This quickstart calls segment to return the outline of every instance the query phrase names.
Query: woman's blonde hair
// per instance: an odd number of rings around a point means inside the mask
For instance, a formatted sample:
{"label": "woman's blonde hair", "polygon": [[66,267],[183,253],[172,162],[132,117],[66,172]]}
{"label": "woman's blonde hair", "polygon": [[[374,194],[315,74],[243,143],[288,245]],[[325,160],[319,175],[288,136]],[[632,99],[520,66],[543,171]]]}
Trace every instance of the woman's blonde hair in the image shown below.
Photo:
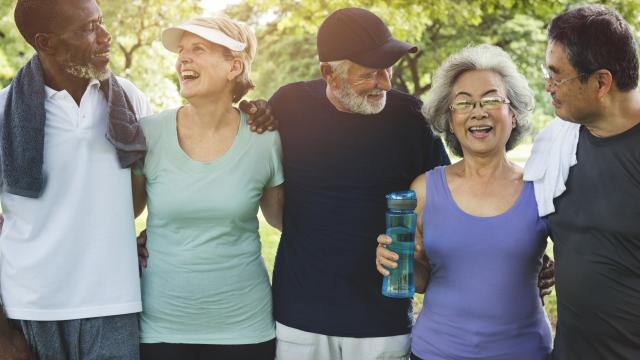
{"label": "woman's blonde hair", "polygon": [[237,58],[241,59],[244,69],[242,73],[234,79],[234,85],[232,90],[233,102],[239,102],[246,93],[255,87],[250,79],[251,65],[255,56],[257,48],[257,40],[253,31],[249,26],[244,23],[225,17],[200,17],[189,20],[188,23],[214,29],[222,32],[231,38],[247,45],[243,51],[233,51],[223,46],[225,58],[229,60]]}

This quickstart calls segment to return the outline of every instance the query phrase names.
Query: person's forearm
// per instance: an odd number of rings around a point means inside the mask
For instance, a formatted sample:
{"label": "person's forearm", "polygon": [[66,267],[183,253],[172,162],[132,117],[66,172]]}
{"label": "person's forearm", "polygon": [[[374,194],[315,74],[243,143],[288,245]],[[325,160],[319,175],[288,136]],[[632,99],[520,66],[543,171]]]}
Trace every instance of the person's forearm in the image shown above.
{"label": "person's forearm", "polygon": [[282,231],[283,206],[284,200],[283,186],[280,185],[272,188],[265,189],[260,205],[263,214],[267,222],[273,227],[281,231]]}
{"label": "person's forearm", "polygon": [[134,218],[136,218],[143,212],[145,208],[147,203],[146,184],[146,179],[144,176],[132,175],[133,206],[134,210]]}
{"label": "person's forearm", "polygon": [[134,195],[134,218],[136,218],[141,215],[144,210],[146,206],[147,201],[146,194],[147,193],[143,194]]}
{"label": "person's forearm", "polygon": [[35,359],[34,355],[30,351],[29,346],[23,334],[19,331],[11,327],[2,307],[2,303],[0,300],[0,359]]}
{"label": "person's forearm", "polygon": [[5,333],[10,330],[10,328],[8,320],[5,314],[3,303],[0,300],[0,333]]}
{"label": "person's forearm", "polygon": [[269,225],[279,230],[280,231],[282,231],[282,213],[277,211],[273,211],[273,209],[271,209],[261,208],[262,211],[265,218],[265,219]]}

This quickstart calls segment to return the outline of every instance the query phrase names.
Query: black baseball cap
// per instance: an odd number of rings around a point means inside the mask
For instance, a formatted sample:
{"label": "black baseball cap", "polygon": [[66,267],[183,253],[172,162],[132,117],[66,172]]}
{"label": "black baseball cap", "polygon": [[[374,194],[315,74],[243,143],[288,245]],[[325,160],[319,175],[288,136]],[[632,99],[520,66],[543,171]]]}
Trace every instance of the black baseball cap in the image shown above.
{"label": "black baseball cap", "polygon": [[390,67],[406,54],[417,52],[418,48],[414,45],[403,42],[393,38],[388,28],[379,17],[367,10],[360,8],[343,8],[335,11],[325,19],[318,30],[317,39],[317,47],[320,62],[327,62],[348,59],[362,66],[379,69]]}

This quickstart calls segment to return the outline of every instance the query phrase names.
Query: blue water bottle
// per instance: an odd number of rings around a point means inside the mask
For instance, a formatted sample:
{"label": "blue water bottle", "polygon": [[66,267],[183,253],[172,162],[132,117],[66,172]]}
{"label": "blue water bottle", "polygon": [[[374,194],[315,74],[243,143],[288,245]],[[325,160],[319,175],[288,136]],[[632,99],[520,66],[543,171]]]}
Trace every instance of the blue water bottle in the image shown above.
{"label": "blue water bottle", "polygon": [[413,190],[394,192],[386,195],[388,207],[386,214],[386,235],[392,238],[392,243],[385,247],[399,255],[396,269],[388,269],[390,274],[383,278],[382,290],[382,294],[388,297],[399,298],[412,298],[415,292],[415,288],[413,268],[413,257],[415,244],[416,216],[414,210],[417,203],[416,195]]}

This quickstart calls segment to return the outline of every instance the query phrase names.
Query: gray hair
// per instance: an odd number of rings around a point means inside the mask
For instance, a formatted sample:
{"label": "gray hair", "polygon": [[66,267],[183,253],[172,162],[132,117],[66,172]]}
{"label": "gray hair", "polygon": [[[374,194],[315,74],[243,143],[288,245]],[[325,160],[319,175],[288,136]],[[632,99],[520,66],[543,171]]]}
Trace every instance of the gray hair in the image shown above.
{"label": "gray hair", "polygon": [[422,110],[423,114],[434,130],[443,135],[450,150],[457,156],[463,157],[461,145],[455,135],[449,131],[451,92],[454,83],[460,75],[468,71],[479,70],[490,70],[501,76],[506,89],[506,96],[510,102],[510,108],[514,112],[516,120],[516,126],[512,131],[506,145],[506,151],[513,149],[521,139],[529,130],[531,125],[529,117],[534,107],[534,96],[525,77],[520,73],[510,56],[503,49],[492,45],[485,44],[476,46],[469,46],[448,57],[436,71],[432,83],[432,88],[427,95]]}
{"label": "gray hair", "polygon": [[350,67],[353,63],[349,60],[345,59],[343,60],[339,60],[327,62],[323,62],[322,64],[327,64],[331,67],[332,71],[342,78],[346,78]]}

